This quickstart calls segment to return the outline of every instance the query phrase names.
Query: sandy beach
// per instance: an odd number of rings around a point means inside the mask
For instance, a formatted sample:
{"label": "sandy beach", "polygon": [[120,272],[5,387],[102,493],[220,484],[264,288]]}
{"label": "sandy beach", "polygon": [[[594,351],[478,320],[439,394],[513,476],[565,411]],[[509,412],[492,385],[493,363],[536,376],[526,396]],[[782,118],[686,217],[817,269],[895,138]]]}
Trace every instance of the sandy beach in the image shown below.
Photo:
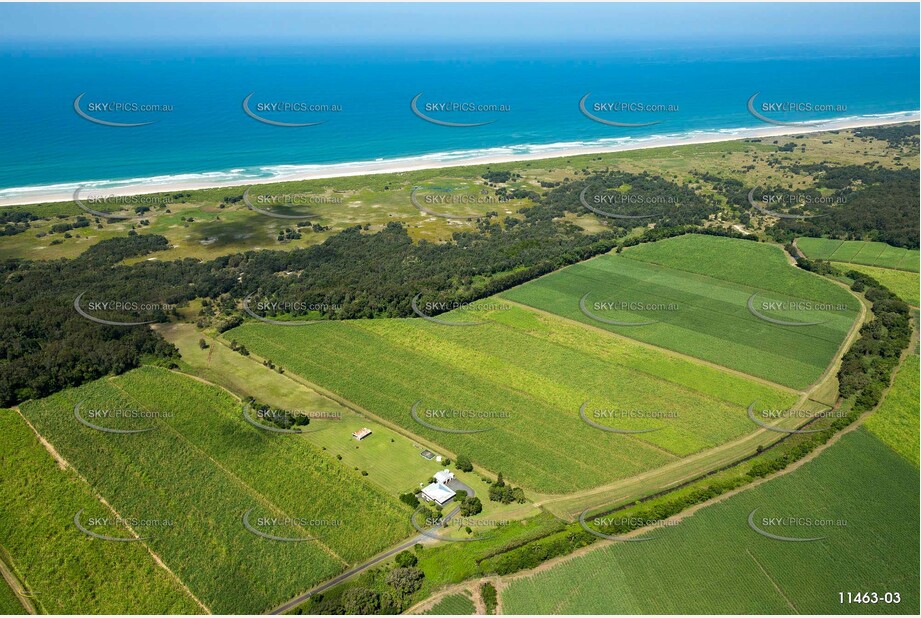
{"label": "sandy beach", "polygon": [[[449,161],[439,158],[445,153],[382,160],[322,165],[271,166],[279,172],[270,177],[223,181],[207,180],[207,174],[188,174],[195,179],[183,179],[182,175],[166,177],[160,183],[156,178],[118,183],[107,181],[68,183],[35,188],[34,193],[26,188],[0,191],[0,206],[8,206],[72,201],[75,190],[81,189],[80,197],[101,196],[130,196],[213,188],[267,184],[292,181],[405,172],[421,170],[558,158],[700,144],[817,133],[863,127],[919,122],[921,112],[909,112],[901,115],[837,120],[812,125],[792,126],[767,126],[724,133],[702,131],[695,134],[634,139],[614,144],[533,146],[540,151],[528,153],[486,154]],[[15,191],[16,195],[3,195]],[[498,151],[510,149],[494,148]]]}

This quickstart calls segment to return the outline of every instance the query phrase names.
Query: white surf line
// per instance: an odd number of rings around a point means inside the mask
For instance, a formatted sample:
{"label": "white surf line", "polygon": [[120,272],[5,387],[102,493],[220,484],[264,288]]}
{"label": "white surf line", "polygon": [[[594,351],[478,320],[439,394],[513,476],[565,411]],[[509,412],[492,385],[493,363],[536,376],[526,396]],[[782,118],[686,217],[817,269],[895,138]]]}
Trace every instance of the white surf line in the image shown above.
{"label": "white surf line", "polygon": [[[650,138],[631,143],[587,145],[554,151],[509,154],[505,155],[485,154],[452,161],[425,159],[440,153],[410,156],[381,161],[363,161],[324,165],[323,169],[304,170],[278,174],[270,177],[237,179],[225,181],[193,180],[182,180],[156,185],[143,182],[115,187],[98,187],[101,183],[117,181],[96,180],[50,185],[48,192],[40,192],[42,187],[35,187],[37,193],[16,195],[0,198],[0,207],[48,203],[71,202],[73,189],[84,184],[88,189],[119,197],[220,188],[227,188],[310,180],[400,173],[416,171],[534,161],[565,159],[578,156],[610,154],[629,151],[690,146],[794,135],[814,134],[868,127],[919,122],[921,113],[907,110],[902,118],[865,118],[845,120],[831,120],[821,126],[748,127],[739,129],[740,133],[718,135]],[[30,187],[14,187],[0,190],[0,197],[6,191],[21,191]],[[290,167],[321,167],[317,165],[304,164]]]}

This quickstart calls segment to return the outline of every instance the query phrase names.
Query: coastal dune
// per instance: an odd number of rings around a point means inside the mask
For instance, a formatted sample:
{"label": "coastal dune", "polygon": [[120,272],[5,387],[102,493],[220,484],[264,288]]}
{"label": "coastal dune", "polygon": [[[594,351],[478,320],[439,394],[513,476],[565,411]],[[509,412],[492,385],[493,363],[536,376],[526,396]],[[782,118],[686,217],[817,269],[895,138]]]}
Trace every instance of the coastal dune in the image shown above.
{"label": "coastal dune", "polygon": [[813,124],[791,125],[712,131],[703,130],[680,134],[630,138],[613,138],[591,142],[567,142],[545,145],[526,145],[490,148],[477,151],[432,154],[390,159],[321,165],[286,165],[258,168],[250,171],[240,168],[224,173],[189,174],[126,180],[98,180],[33,187],[20,187],[0,190],[0,207],[9,206],[72,201],[76,190],[86,191],[85,195],[104,193],[110,196],[126,196],[317,179],[406,172],[431,169],[493,164],[597,154],[604,154],[636,150],[817,133],[863,127],[920,122],[921,112],[914,111],[834,120]]}

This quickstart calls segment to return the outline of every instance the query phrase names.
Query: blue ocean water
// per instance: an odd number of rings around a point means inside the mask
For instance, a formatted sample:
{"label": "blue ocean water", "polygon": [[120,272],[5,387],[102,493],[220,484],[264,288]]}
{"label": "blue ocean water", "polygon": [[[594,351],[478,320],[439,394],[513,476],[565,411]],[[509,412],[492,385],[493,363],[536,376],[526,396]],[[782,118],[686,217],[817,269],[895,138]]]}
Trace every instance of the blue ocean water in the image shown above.
{"label": "blue ocean water", "polygon": [[[241,44],[224,48],[126,47],[31,49],[0,47],[0,69],[6,89],[0,100],[0,198],[93,182],[99,186],[201,179],[218,181],[272,177],[295,167],[423,156],[452,162],[486,152],[550,153],[566,144],[615,143],[655,136],[718,132],[729,134],[769,126],[748,112],[747,101],[758,92],[757,108],[776,120],[792,122],[891,114],[919,109],[919,55],[917,45],[868,40],[850,44],[737,43],[710,46],[674,45],[667,43],[620,44],[590,45],[446,48],[412,46],[327,48]],[[281,127],[258,122],[243,112],[242,100],[251,93],[250,110],[267,119],[291,123],[323,122],[315,127]],[[83,92],[79,109],[96,118],[120,123],[157,122],[139,127],[110,127],[90,122],[74,112],[74,99]],[[643,127],[610,126],[588,119],[579,109],[579,100],[588,93],[587,109],[602,119],[630,123],[659,122]],[[436,120],[463,123],[492,122],[477,127],[450,127],[427,122],[414,114],[409,103],[419,93],[418,110]],[[158,105],[169,111],[106,111],[105,104]],[[437,103],[488,105],[491,111],[438,111]],[[271,103],[327,106],[318,111],[270,111]],[[822,112],[802,108],[809,104],[829,106]],[[660,106],[657,111],[638,111],[637,105]],[[795,111],[771,105],[795,102]]]}

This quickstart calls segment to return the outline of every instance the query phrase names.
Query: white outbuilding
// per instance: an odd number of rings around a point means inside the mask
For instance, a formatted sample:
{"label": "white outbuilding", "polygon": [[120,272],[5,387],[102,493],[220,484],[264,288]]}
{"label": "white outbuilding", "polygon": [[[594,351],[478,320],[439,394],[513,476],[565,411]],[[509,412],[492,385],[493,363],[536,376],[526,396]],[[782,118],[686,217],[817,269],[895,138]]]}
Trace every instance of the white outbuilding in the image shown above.
{"label": "white outbuilding", "polygon": [[435,473],[434,478],[437,483],[446,484],[455,478],[455,475],[447,469]]}

